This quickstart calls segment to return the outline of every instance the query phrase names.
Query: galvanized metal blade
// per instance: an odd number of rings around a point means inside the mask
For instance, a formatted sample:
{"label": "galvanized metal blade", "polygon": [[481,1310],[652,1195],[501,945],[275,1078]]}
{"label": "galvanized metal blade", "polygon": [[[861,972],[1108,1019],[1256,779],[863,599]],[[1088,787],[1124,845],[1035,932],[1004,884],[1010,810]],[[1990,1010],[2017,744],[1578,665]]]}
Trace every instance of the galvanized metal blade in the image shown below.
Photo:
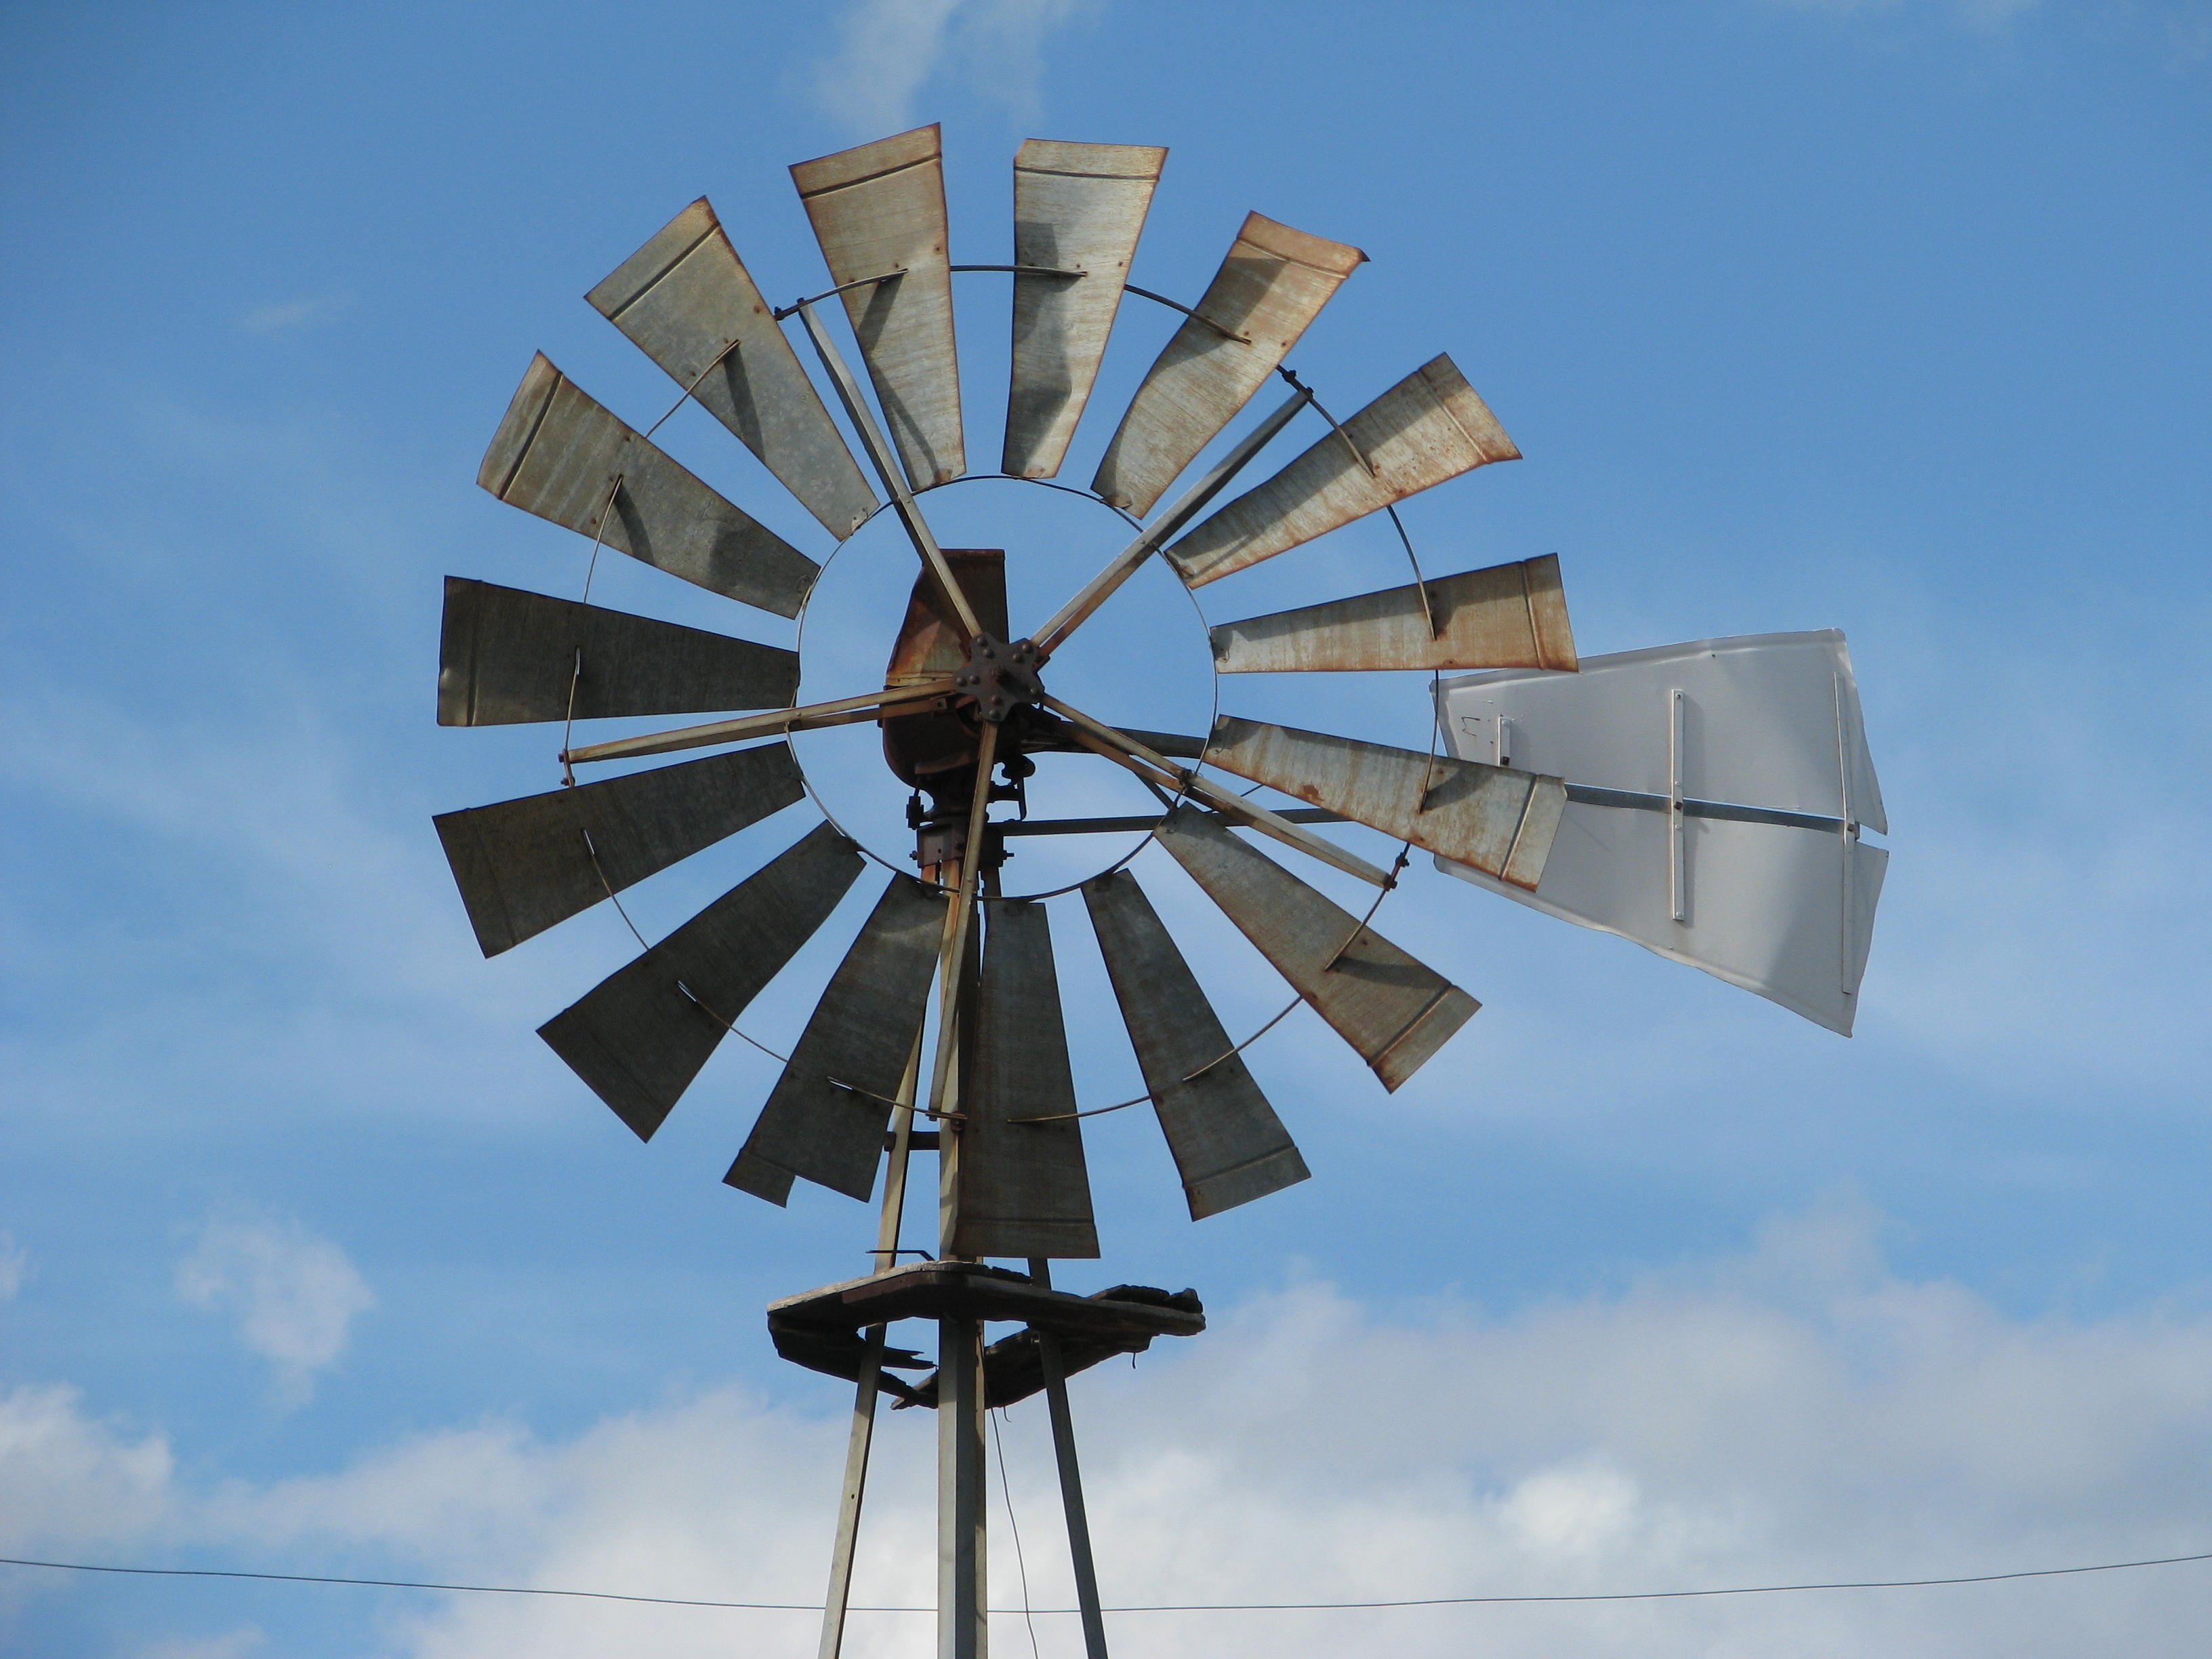
{"label": "galvanized metal blade", "polygon": [[876,499],[794,350],[704,198],[690,204],[586,297],[755,453],[835,538],[847,538],[875,510]]}
{"label": "galvanized metal blade", "polygon": [[939,129],[934,125],[791,167],[790,170],[835,283],[847,287],[841,296],[875,390],[890,437],[912,488],[918,491],[949,482],[965,470]]}
{"label": "galvanized metal blade", "polygon": [[776,744],[436,817],[434,821],[481,947],[487,957],[498,954],[802,798],[799,769],[787,745]]}
{"label": "galvanized metal blade", "polygon": [[1165,549],[1166,556],[1191,586],[1209,583],[1484,464],[1518,459],[1520,453],[1447,356],[1439,356],[1389,390],[1269,479],[1229,503]]}
{"label": "galvanized metal blade", "polygon": [[1200,301],[1153,364],[1120,423],[1091,486],[1112,504],[1139,515],[1147,513],[1182,471],[1249,401],[1345,279],[1367,257],[1356,247],[1308,234],[1253,212],[1249,216]]}
{"label": "galvanized metal blade", "polygon": [[1094,1258],[1099,1254],[1093,1212],[1046,909],[1033,901],[984,901],[986,931],[972,1044],[964,1044],[958,1155],[959,1212],[951,1254],[981,1257]]}
{"label": "galvanized metal blade", "polygon": [[1185,805],[1167,816],[1158,830],[1158,838],[1304,1000],[1349,1043],[1389,1089],[1395,1091],[1449,1038],[1480,1006],[1476,1001],[1231,833],[1223,820]]}
{"label": "galvanized metal blade", "polygon": [[859,1200],[869,1198],[880,1163],[889,1115],[925,1018],[943,930],[946,896],[908,877],[896,874],[834,975],[735,1163],[725,1177],[726,1183],[780,1205],[787,1201],[793,1178],[801,1176]]}
{"label": "galvanized metal blade", "polygon": [[1192,1218],[1201,1219],[1306,1179],[1310,1174],[1291,1139],[1255,1081],[1135,877],[1125,868],[1084,884],[1083,896],[1152,1103],[1182,1182]]}
{"label": "galvanized metal blade", "polygon": [[1566,802],[1565,785],[1558,778],[1223,715],[1218,720],[1206,752],[1209,763],[1531,890],[1536,887]]}
{"label": "galvanized metal blade", "polygon": [[1546,556],[1224,624],[1210,630],[1218,672],[1423,670],[1519,667],[1573,671],[1577,664],[1556,556]]}
{"label": "galvanized metal blade", "polygon": [[826,823],[539,1029],[539,1035],[641,1139],[650,1139],[720,1042],[732,1022],[830,916],[866,861],[854,843]]}
{"label": "galvanized metal blade", "polygon": [[816,562],[738,508],[575,386],[541,353],[533,360],[481,464],[478,483],[501,499],[708,589],[786,617],[795,617],[819,568]]}
{"label": "galvanized metal blade", "polygon": [[489,583],[447,576],[441,641],[437,719],[441,726],[477,726],[775,708],[792,703],[799,681],[798,653],[703,630]]}
{"label": "galvanized metal blade", "polygon": [[1015,160],[1014,260],[1020,266],[1085,273],[1076,278],[1017,273],[1013,282],[1012,365],[1001,471],[1017,477],[1048,477],[1057,474],[1088,400],[1121,300],[1126,277],[1167,152],[1160,147],[1067,143],[1033,139],[1024,142]]}

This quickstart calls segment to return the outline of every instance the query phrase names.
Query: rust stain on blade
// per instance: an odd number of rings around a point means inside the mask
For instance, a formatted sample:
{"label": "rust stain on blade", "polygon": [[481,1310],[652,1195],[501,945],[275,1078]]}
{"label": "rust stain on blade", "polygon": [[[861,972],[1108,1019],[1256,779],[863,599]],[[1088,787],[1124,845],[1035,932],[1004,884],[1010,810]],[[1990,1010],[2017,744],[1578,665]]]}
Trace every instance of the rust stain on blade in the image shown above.
{"label": "rust stain on blade", "polygon": [[876,500],[816,388],[707,201],[703,197],[687,208],[587,295],[587,301],[748,447],[833,536],[842,541],[876,508]]}
{"label": "rust stain on blade", "polygon": [[433,820],[481,947],[487,957],[499,953],[798,800],[804,793],[796,762],[779,743],[437,817]]}
{"label": "rust stain on blade", "polygon": [[1448,356],[1439,356],[1386,392],[1267,481],[1228,504],[1166,549],[1166,556],[1191,586],[1211,582],[1482,465],[1520,458],[1518,450]]}
{"label": "rust stain on blade", "polygon": [[1206,756],[1211,763],[1531,890],[1535,889],[1566,801],[1565,784],[1557,778],[1223,715],[1217,720]]}
{"label": "rust stain on blade", "polygon": [[1291,1137],[1251,1076],[1176,945],[1133,874],[1121,869],[1084,884],[1083,896],[1155,1110],[1182,1182],[1192,1219],[1200,1219],[1305,1180],[1310,1173]]}
{"label": "rust stain on blade", "polygon": [[[1075,1097],[1047,914],[1042,903],[991,899],[981,906],[986,922],[973,1047],[963,1058],[958,1159],[959,1217],[950,1253],[978,1257],[1096,1258],[1099,1250]],[[1059,1116],[1060,1121],[1018,1124],[1011,1119]]]}
{"label": "rust stain on blade", "polygon": [[891,440],[912,489],[918,491],[949,482],[965,470],[939,129],[934,125],[791,167],[790,170],[836,284],[860,283],[840,295],[865,361]]}
{"label": "rust stain on blade", "polygon": [[1140,516],[1150,510],[1176,478],[1249,400],[1342,283],[1367,257],[1356,247],[1311,235],[1253,212],[1247,220],[1201,301],[1155,362],[1125,414],[1094,478],[1092,488],[1112,504]]}
{"label": "rust stain on blade", "polygon": [[1017,274],[1013,279],[1012,362],[1001,471],[1015,477],[1048,477],[1057,474],[1088,400],[1121,300],[1126,277],[1167,152],[1160,147],[1067,143],[1033,139],[1024,142],[1015,160],[1014,258],[1016,264],[1084,273],[1079,278]]}
{"label": "rust stain on blade", "polygon": [[504,501],[703,587],[786,617],[795,617],[820,567],[737,507],[576,386],[541,353],[534,359],[481,465],[478,483]]}
{"label": "rust stain on blade", "polygon": [[438,723],[447,726],[476,726],[774,708],[788,705],[799,687],[796,652],[553,597],[448,575],[441,635]]}
{"label": "rust stain on blade", "polygon": [[649,1139],[708,1059],[733,1021],[829,918],[866,863],[856,844],[825,823],[543,1026],[538,1035],[642,1139]]}
{"label": "rust stain on blade", "polygon": [[1210,630],[1216,665],[1220,672],[1470,669],[1516,666],[1571,671],[1578,665],[1556,556],[1547,556],[1431,580],[1425,588],[1411,585],[1223,624]]}
{"label": "rust stain on blade", "polygon": [[794,1177],[802,1177],[861,1200],[869,1198],[882,1158],[884,1133],[914,1044],[921,1034],[938,958],[946,896],[902,874],[894,876],[824,992],[725,1182],[780,1205],[786,1202]]}
{"label": "rust stain on blade", "polygon": [[1440,1048],[1480,1006],[1474,999],[1361,923],[1357,918],[1234,836],[1221,819],[1184,805],[1168,815],[1158,830],[1158,838],[1302,998],[1356,1050],[1386,1086],[1394,1091]]}

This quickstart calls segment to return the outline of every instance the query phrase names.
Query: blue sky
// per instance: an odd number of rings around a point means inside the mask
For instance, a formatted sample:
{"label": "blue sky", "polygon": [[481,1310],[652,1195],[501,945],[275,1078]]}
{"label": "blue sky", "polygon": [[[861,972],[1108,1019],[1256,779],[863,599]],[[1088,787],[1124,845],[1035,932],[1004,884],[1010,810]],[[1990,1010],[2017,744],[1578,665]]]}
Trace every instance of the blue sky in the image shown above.
{"label": "blue sky", "polygon": [[[1534,1592],[1986,1571],[2212,1549],[2212,1206],[2207,1206],[2207,570],[2212,8],[2196,0],[1717,0],[1528,7],[852,0],[820,15],[748,6],[13,7],[0,21],[8,575],[5,1171],[0,1171],[0,1550],[7,1554],[804,1600],[818,1593],[836,1471],[838,1386],[773,1358],[761,1304],[859,1267],[865,1212],[820,1193],[778,1212],[717,1183],[775,1068],[729,1043],[652,1146],[639,1146],[532,1033],[635,950],[617,916],[594,913],[489,963],[477,956],[428,820],[556,781],[544,732],[432,724],[441,575],[575,593],[587,547],[476,489],[477,458],[537,349],[637,424],[667,407],[670,385],[579,297],[679,208],[707,193],[772,296],[825,286],[785,164],[927,120],[944,121],[957,260],[1006,258],[1010,154],[1029,135],[1170,146],[1134,280],[1192,299],[1250,208],[1370,253],[1291,361],[1342,410],[1449,349],[1525,451],[1407,509],[1432,571],[1558,551],[1583,650],[1831,625],[1850,637],[1894,850],[1856,1036],[1846,1042],[1715,981],[1418,871],[1377,924],[1487,1005],[1413,1084],[1388,1097],[1317,1021],[1294,1015],[1253,1056],[1316,1178],[1194,1227],[1141,1114],[1094,1127],[1103,1276],[1200,1288],[1216,1330],[1080,1386],[1110,1601]],[[1832,1653],[2194,1651],[2212,1596],[2203,1567],[2154,1574],[1859,1599],[1121,1626],[1164,1651]],[[803,1616],[562,1611],[369,1590],[76,1580],[0,1578],[5,1646],[58,1659],[811,1650]],[[1040,609],[1105,556],[1113,525],[1082,503],[981,483],[932,498],[944,540],[1033,550]],[[1086,685],[1188,720],[1195,622],[1164,585],[1099,632]],[[927,1429],[891,1423],[863,1591],[925,1598]],[[872,611],[906,570],[880,522],[833,565],[807,690],[882,654]],[[1216,619],[1396,580],[1390,546],[1364,526],[1221,589]],[[1232,687],[1234,711],[1419,743],[1422,684]],[[820,532],[696,409],[662,429],[669,449],[819,558]],[[1156,886],[1232,1028],[1273,1012],[1280,987],[1164,873]],[[637,890],[638,925],[665,932],[799,833],[796,816],[761,826]],[[972,454],[994,455],[1006,348],[1002,278],[964,277],[959,305]],[[768,640],[787,634],[619,558],[601,560],[595,600]],[[1039,1598],[1062,1596],[1038,1413],[1013,1411],[1006,1452]],[[1079,483],[1167,322],[1133,306],[1067,477]],[[794,1033],[843,940],[834,927],[756,1006],[764,1041]],[[1112,1016],[1073,1020],[1087,1100],[1137,1092]],[[808,749],[830,791],[874,799],[865,741]],[[857,1653],[919,1652],[927,1620],[861,1626]],[[1071,1000],[1097,1009],[1103,976],[1070,948]],[[1119,799],[1074,768],[1065,799]]]}

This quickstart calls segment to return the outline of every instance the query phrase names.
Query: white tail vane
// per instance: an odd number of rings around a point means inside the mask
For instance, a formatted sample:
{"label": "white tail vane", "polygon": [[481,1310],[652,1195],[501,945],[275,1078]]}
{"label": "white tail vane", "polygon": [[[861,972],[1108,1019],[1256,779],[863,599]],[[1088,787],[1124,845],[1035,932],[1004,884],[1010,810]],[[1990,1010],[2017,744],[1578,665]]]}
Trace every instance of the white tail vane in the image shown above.
{"label": "white tail vane", "polygon": [[1555,916],[1619,935],[1762,995],[1841,1035],[1851,1032],[1888,854],[1861,840],[1862,830],[1887,834],[1887,818],[1863,732],[1855,678],[1843,635],[1826,630],[1712,640],[1583,659],[1577,675],[1518,672],[1474,674],[1443,683],[1439,714],[1455,756],[1563,776],[1569,799],[1540,884],[1528,892],[1440,857],[1437,867]]}

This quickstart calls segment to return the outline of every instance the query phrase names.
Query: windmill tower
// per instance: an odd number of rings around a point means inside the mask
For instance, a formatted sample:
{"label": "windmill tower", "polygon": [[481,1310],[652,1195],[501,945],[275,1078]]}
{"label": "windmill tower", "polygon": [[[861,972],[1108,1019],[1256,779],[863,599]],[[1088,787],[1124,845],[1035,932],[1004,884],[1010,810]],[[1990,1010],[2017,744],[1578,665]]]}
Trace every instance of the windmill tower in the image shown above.
{"label": "windmill tower", "polygon": [[[880,1207],[872,1273],[775,1303],[770,1333],[786,1358],[853,1381],[856,1402],[821,1649],[838,1652],[879,1395],[936,1408],[939,1452],[939,1654],[985,1651],[984,1409],[1042,1391],[1048,1400],[1089,1651],[1105,1652],[1065,1379],[1088,1364],[1205,1326],[1196,1296],[1124,1285],[1085,1296],[1053,1286],[1050,1263],[1100,1255],[1084,1151],[1085,1118],[1149,1103],[1197,1220],[1306,1179],[1301,1156],[1125,856],[1059,896],[1009,896],[999,882],[1009,836],[1142,830],[1391,1090],[1438,1052],[1479,1005],[1296,872],[1310,859],[1387,893],[1416,848],[1480,885],[1777,992],[1743,933],[1775,899],[1771,870],[1710,831],[1813,830],[1842,853],[1826,1006],[1855,992],[1881,870],[1856,830],[1882,822],[1839,639],[1809,648],[1827,667],[1836,800],[1768,787],[1804,748],[1802,711],[1766,722],[1763,765],[1721,766],[1721,727],[1759,716],[1759,669],[1782,649],[1806,686],[1821,672],[1797,643],[1730,642],[1735,677],[1646,653],[1578,665],[1555,557],[1446,575],[1212,628],[1217,673],[1411,671],[1430,675],[1449,750],[1424,752],[1228,716],[1199,736],[1125,729],[1054,695],[1054,655],[1153,558],[1194,592],[1518,450],[1448,356],[1434,357],[1340,422],[1285,359],[1364,254],[1253,213],[1193,305],[1130,285],[1127,276],[1166,153],[1151,147],[1029,141],[1015,160],[1012,261],[951,263],[938,129],[930,126],[792,167],[831,285],[781,309],[766,301],[706,201],[694,202],[590,292],[591,304],[752,452],[837,544],[886,512],[910,542],[917,570],[881,684],[800,705],[798,652],[604,608],[577,601],[449,577],[441,651],[441,723],[559,725],[563,787],[435,821],[484,953],[507,950],[811,795],[793,734],[873,723],[915,836],[903,869],[825,820],[540,1028],[551,1048],[641,1138],[650,1138],[737,1022],[877,861],[890,870],[723,1180],[777,1205],[800,1178]],[[483,458],[483,488],[613,552],[775,617],[802,617],[822,565],[701,480],[538,356]],[[1183,313],[1124,411],[1085,495],[1134,530],[1121,552],[1046,618],[1010,626],[1005,550],[941,548],[921,500],[969,473],[953,319],[953,276],[1012,276],[1013,345],[1000,476],[1054,487],[1127,294]],[[1049,896],[1092,929],[1146,1087],[1137,1101],[1085,1106],[1075,1089],[1055,969]],[[1033,756],[1091,756],[1136,778],[1155,806],[1135,818],[1027,819]],[[939,1226],[926,1253],[901,1244],[915,1153],[936,1153]],[[717,719],[641,736],[578,743],[578,721],[690,714]],[[1313,827],[1350,821],[1401,843],[1386,871]],[[1230,493],[1265,449],[1301,420],[1310,441],[1264,481]],[[888,1343],[892,1325],[936,1322],[934,1375],[919,1354]],[[580,783],[576,770],[697,750],[704,755]],[[1231,441],[1230,428],[1273,379],[1284,393]],[[1620,722],[1665,708],[1664,744]],[[866,385],[832,327],[842,310]],[[1559,846],[1573,848],[1569,880],[1548,873]],[[1645,913],[1663,878],[1666,926]]]}

